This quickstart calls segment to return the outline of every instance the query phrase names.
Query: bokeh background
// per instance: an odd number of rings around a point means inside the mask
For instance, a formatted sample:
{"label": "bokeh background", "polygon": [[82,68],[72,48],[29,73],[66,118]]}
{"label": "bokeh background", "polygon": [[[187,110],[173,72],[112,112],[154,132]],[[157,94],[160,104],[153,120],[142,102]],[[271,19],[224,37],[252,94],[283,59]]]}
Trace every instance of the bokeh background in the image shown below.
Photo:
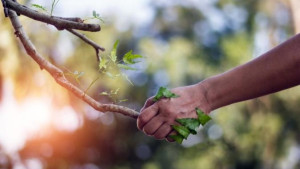
{"label": "bokeh background", "polygon": [[[221,108],[211,113],[213,120],[199,131],[196,136],[192,136],[181,145],[156,140],[137,130],[135,120],[117,114],[97,112],[58,85],[45,71],[41,71],[36,63],[26,54],[15,36],[9,21],[1,11],[0,19],[0,168],[29,169],[197,169],[300,169],[300,88],[296,87],[271,95]],[[83,1],[61,0],[54,11],[54,15],[87,17],[92,16],[92,10],[97,11],[105,22],[101,22],[102,32],[85,34],[107,49],[103,56],[108,54],[116,40],[121,40],[117,55],[121,56],[131,49],[145,57],[135,66],[138,71],[124,71],[135,86],[122,78],[111,79],[101,76],[98,71],[98,66],[93,49],[66,31],[58,32],[54,27],[31,20],[22,16],[20,18],[26,31],[42,55],[65,71],[76,71],[85,73],[79,78],[80,84],[70,77],[75,84],[84,89],[97,77],[101,77],[91,88],[88,93],[100,102],[109,103],[110,99],[99,94],[102,92],[120,88],[119,99],[129,99],[121,105],[139,110],[147,98],[155,94],[159,86],[175,87],[192,84],[246,62],[262,54],[300,31],[300,1],[296,0],[177,0],[128,0],[124,1],[112,0],[87,0]],[[40,4],[50,9],[51,1],[33,0],[18,0],[30,7],[32,3]]]}

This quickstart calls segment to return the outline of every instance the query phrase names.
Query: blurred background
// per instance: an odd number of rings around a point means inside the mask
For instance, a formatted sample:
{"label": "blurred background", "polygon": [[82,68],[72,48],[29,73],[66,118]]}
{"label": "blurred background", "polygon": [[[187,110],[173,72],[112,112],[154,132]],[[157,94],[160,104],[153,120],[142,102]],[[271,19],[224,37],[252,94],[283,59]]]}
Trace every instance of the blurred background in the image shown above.
{"label": "blurred background", "polygon": [[[181,145],[156,140],[146,136],[136,128],[136,120],[117,114],[97,112],[61,87],[27,55],[14,35],[14,31],[8,19],[0,11],[0,164],[0,169],[165,169],[296,169],[300,169],[300,88],[296,87],[271,95],[221,108],[211,113],[213,120],[199,131],[196,136],[191,136]],[[115,41],[120,40],[118,55],[121,56],[131,49],[144,57],[135,67],[138,71],[123,71],[133,83],[134,87],[124,78],[110,79],[99,74],[94,50],[77,38],[65,31],[58,32],[54,27],[34,21],[22,16],[20,18],[26,31],[41,54],[66,72],[84,72],[77,83],[72,76],[68,78],[84,90],[96,78],[101,77],[87,92],[97,100],[104,103],[111,103],[111,99],[100,95],[101,92],[119,89],[118,99],[129,99],[121,104],[139,111],[147,97],[154,95],[160,86],[175,87],[192,84],[246,62],[262,54],[300,31],[300,0],[183,0],[128,0],[124,1],[112,0],[88,0],[82,1],[60,0],[54,11],[54,15],[88,18],[94,9],[105,22],[100,22],[103,31],[96,33],[86,33],[86,35],[107,49],[101,56],[108,55]],[[33,3],[42,5],[50,9],[51,1],[34,0],[18,0],[29,7]]]}

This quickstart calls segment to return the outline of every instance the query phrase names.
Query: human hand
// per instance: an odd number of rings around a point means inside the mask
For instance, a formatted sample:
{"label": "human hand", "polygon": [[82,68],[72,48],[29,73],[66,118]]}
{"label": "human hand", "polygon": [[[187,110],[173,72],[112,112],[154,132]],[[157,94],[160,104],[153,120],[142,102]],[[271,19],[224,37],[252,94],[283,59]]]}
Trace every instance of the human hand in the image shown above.
{"label": "human hand", "polygon": [[157,139],[162,139],[167,138],[167,136],[173,132],[171,125],[177,124],[174,119],[187,118],[197,118],[197,116],[195,108],[198,108],[202,110],[207,114],[210,112],[210,107],[205,97],[205,88],[200,83],[195,85],[176,88],[171,90],[171,91],[176,94],[180,96],[176,98],[167,98],[161,99],[157,102],[153,101],[153,97],[150,97],[146,102],[144,106],[141,110],[141,114],[139,116],[137,120],[137,125],[139,129],[149,136],[153,136]]}

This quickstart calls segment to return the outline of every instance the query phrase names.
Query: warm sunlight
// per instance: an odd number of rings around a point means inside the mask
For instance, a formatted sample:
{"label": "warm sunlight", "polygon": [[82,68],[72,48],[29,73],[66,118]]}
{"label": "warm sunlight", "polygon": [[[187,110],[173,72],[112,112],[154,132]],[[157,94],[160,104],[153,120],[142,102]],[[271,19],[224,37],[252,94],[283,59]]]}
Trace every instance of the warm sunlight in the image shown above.
{"label": "warm sunlight", "polygon": [[8,82],[4,84],[4,97],[6,98],[0,105],[0,143],[7,152],[13,152],[23,147],[27,139],[37,134],[44,129],[50,124],[51,114],[52,109],[50,100],[46,98],[28,98],[23,101],[24,102],[18,103],[13,96],[13,87],[12,83]]}
{"label": "warm sunlight", "polygon": [[53,107],[53,103],[52,103],[50,98],[44,97],[37,98],[31,97],[26,98],[20,102],[17,102],[13,94],[13,89],[14,87],[12,82],[4,82],[4,97],[6,98],[0,105],[0,145],[2,145],[6,152],[15,152],[19,150],[23,147],[27,140],[34,137],[46,135],[47,133],[51,132],[52,126],[57,130],[66,131],[73,131],[77,129],[82,123],[76,112],[70,106],[66,106],[60,109]]}

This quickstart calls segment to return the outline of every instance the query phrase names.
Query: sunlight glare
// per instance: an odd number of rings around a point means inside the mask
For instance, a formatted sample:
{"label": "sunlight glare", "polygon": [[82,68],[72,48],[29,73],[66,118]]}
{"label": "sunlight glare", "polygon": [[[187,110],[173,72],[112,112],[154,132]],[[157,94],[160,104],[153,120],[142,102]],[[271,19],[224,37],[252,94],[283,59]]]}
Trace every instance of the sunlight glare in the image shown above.
{"label": "sunlight glare", "polygon": [[66,106],[60,110],[55,116],[53,122],[53,123],[56,128],[57,129],[61,131],[67,131],[71,132],[74,131],[80,127],[83,123],[83,119],[79,117],[73,108],[69,106]]}
{"label": "sunlight glare", "polygon": [[3,101],[0,105],[0,144],[6,152],[14,152],[20,150],[24,145],[27,139],[35,135],[50,124],[51,118],[51,112],[54,111],[51,107],[50,99],[46,98],[26,98],[23,102],[19,103],[16,100],[13,95],[13,82],[5,82],[3,88],[4,86],[4,91],[3,95],[5,99]]}
{"label": "sunlight glare", "polygon": [[21,106],[22,107],[23,107],[22,117],[24,126],[26,128],[31,132],[36,132],[40,130],[42,130],[43,127],[46,127],[49,122],[51,118],[51,104],[50,100],[46,98],[45,99],[29,98],[31,99],[26,99]]}

